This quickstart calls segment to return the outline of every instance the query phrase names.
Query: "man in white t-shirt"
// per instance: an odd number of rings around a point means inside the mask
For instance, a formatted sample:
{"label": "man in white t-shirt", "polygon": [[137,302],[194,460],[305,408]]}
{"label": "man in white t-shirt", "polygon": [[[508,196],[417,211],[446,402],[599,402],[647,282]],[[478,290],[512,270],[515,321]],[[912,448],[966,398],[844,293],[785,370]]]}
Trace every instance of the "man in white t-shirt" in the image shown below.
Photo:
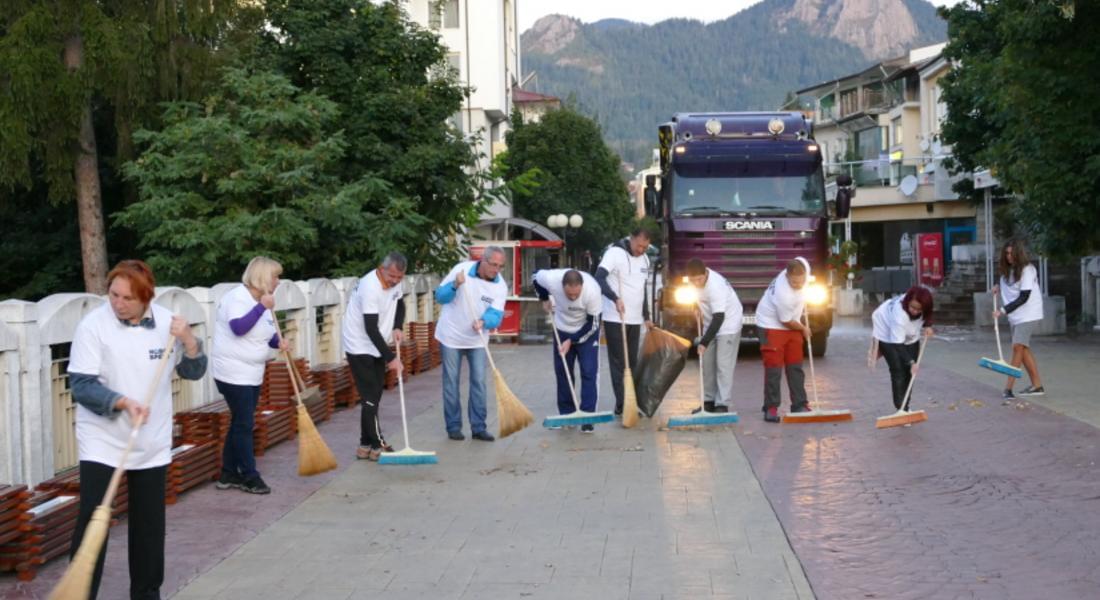
{"label": "man in white t-shirt", "polygon": [[[96,506],[102,502],[114,470],[118,466],[136,420],[144,419],[125,464],[128,486],[130,598],[158,598],[164,575],[165,511],[166,477],[171,458],[172,432],[172,375],[166,368],[151,391],[165,353],[171,351],[165,344],[182,345],[182,351],[167,360],[177,360],[175,371],[182,379],[199,380],[205,373],[208,360],[186,321],[152,302],[156,282],[150,267],[140,260],[123,260],[108,273],[108,302],[89,312],[77,326],[71,346],[68,370],[73,399],[77,403],[76,422],[80,478],[80,511],[73,537],[71,556],[79,546]],[[90,598],[97,596],[107,544],[105,540],[94,570]]]}
{"label": "man in white t-shirt", "polygon": [[[646,300],[646,285],[650,271],[650,262],[646,252],[650,243],[650,234],[646,229],[638,227],[627,237],[613,244],[605,251],[595,276],[604,297],[602,315],[603,321],[608,324],[604,329],[610,368],[610,376],[615,397],[615,415],[622,415],[624,396],[624,384],[623,379],[628,355],[630,366],[634,366],[637,360],[641,324],[652,329],[653,324],[649,316],[649,306]],[[626,330],[626,343],[624,349],[623,332],[623,322]]]}
{"label": "man in white t-shirt", "polygon": [[505,281],[500,273],[506,262],[505,250],[497,246],[488,246],[479,260],[461,262],[451,270],[435,291],[435,298],[443,307],[435,331],[435,337],[441,344],[443,373],[442,378],[442,389],[445,426],[451,440],[463,440],[460,389],[461,359],[465,357],[469,366],[470,378],[468,401],[468,410],[472,439],[491,441],[495,439],[486,429],[486,332],[498,328],[503,318],[508,289]]}
{"label": "man in white t-shirt", "polygon": [[402,376],[402,366],[396,355],[389,347],[389,343],[400,344],[403,340],[403,324],[405,312],[402,283],[407,267],[407,260],[400,252],[390,252],[380,266],[360,279],[349,300],[342,326],[342,342],[362,403],[360,430],[360,443],[356,454],[356,458],[377,461],[382,451],[393,452],[393,448],[384,441],[378,418],[378,411],[384,387],[386,370],[394,371],[398,377]]}
{"label": "man in white t-shirt", "polygon": [[[561,345],[554,344],[554,368],[557,381],[557,397],[559,414],[570,414],[576,411],[566,373],[566,367],[572,379],[574,364],[579,361],[581,378],[580,409],[586,412],[595,412],[599,391],[598,389],[600,316],[603,305],[602,296],[598,284],[591,275],[572,269],[539,270],[534,276],[534,287],[545,308],[553,313],[553,325],[557,330]],[[592,424],[583,424],[581,432],[592,433]]]}
{"label": "man in white t-shirt", "polygon": [[743,313],[743,307],[736,293],[725,277],[706,267],[702,261],[696,258],[688,261],[686,271],[689,280],[699,291],[697,306],[700,314],[702,330],[694,341],[702,361],[704,385],[704,408],[707,412],[728,413],[734,372],[739,350]]}
{"label": "man in white t-shirt", "polygon": [[781,382],[784,372],[786,373],[792,413],[810,411],[805,391],[803,363],[803,343],[812,336],[808,324],[801,322],[805,307],[804,288],[810,276],[810,266],[804,258],[799,257],[790,261],[769,286],[758,304],[756,318],[761,352],[765,369],[764,404],[763,409],[765,421],[777,423],[781,420],[778,411],[781,400]]}
{"label": "man in white t-shirt", "polygon": [[[1025,245],[1021,239],[1007,241],[1003,246],[999,263],[1000,278],[999,285],[994,286],[993,293],[1001,296],[1003,309],[994,312],[994,319],[1006,314],[1012,329],[1012,344],[1013,354],[1010,362],[1013,366],[1025,368],[1032,384],[1020,392],[1020,396],[1044,396],[1045,392],[1034,355],[1031,350],[1030,339],[1043,317],[1042,293],[1039,287],[1037,269],[1032,265]],[[1015,378],[1008,376],[1003,395],[1003,399],[1010,400],[1016,398],[1013,389]]]}

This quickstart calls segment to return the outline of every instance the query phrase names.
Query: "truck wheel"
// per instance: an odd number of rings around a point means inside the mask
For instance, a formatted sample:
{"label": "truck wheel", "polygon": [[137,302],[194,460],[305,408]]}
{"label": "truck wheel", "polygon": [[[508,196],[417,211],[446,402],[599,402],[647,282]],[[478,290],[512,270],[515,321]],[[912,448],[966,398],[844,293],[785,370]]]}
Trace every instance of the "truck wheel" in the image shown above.
{"label": "truck wheel", "polygon": [[826,354],[828,339],[828,333],[816,334],[812,335],[813,355],[815,358],[824,356]]}

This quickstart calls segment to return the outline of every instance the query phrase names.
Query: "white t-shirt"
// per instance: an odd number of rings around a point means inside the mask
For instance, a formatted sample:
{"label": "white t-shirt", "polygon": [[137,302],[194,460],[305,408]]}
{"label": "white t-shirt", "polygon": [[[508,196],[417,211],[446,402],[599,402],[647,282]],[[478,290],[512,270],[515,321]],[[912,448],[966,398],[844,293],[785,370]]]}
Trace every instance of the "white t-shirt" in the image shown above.
{"label": "white t-shirt", "polygon": [[[625,320],[627,324],[643,324],[643,307],[646,297],[646,284],[649,273],[649,258],[644,253],[640,256],[635,256],[618,245],[614,245],[605,252],[598,267],[608,270],[607,282],[613,292],[622,299],[625,305]],[[604,297],[602,314],[604,321],[618,323],[622,322],[615,303]]]}
{"label": "white t-shirt", "polygon": [[230,326],[230,321],[244,316],[254,309],[258,303],[243,283],[229,292],[221,299],[217,307],[213,341],[210,355],[212,374],[215,379],[229,384],[253,386],[262,384],[265,364],[271,357],[273,351],[268,344],[276,332],[271,312],[266,309],[250,330],[241,336],[235,335]]}
{"label": "white t-shirt", "polygon": [[[96,376],[102,385],[137,402],[146,402],[149,389],[168,341],[172,312],[158,305],[151,305],[155,328],[131,327],[121,323],[107,302],[86,315],[77,326],[72,344],[68,372]],[[171,463],[172,425],[171,369],[182,355],[182,345],[177,343],[174,356],[170,357],[151,400],[148,420],[138,431],[137,439],[125,465],[126,470],[149,469]],[[76,410],[76,430],[79,459],[116,467],[129,438],[131,427],[130,415],[124,411],[113,417],[99,416],[78,403]]]}
{"label": "white t-shirt", "polygon": [[[564,276],[568,269],[554,269],[552,270],[541,270],[535,273],[535,281],[543,288],[549,292],[555,303],[554,322],[556,327],[561,331],[567,333],[575,333],[581,329],[585,323],[588,316],[600,317],[603,306],[603,297],[598,283],[592,276],[579,270],[583,280],[581,293],[576,300],[569,300],[565,294],[562,282]],[[598,329],[597,322],[593,329]]]}
{"label": "white t-shirt", "polygon": [[738,334],[742,327],[743,307],[736,293],[726,278],[708,267],[706,283],[700,292],[698,305],[702,318],[702,330],[704,335],[707,331],[715,313],[721,312],[725,314],[724,320],[718,331],[717,336]]}
{"label": "white t-shirt", "polygon": [[1010,324],[1014,325],[1043,319],[1042,294],[1038,284],[1038,275],[1037,270],[1034,266],[1029,264],[1022,269],[1020,281],[1010,281],[1004,277],[1000,278],[1000,292],[1003,305],[1009,304],[1017,299],[1023,290],[1031,290],[1030,295],[1025,303],[1007,315]]}
{"label": "white t-shirt", "polygon": [[450,285],[461,271],[466,274],[465,282],[456,291],[453,300],[443,306],[435,331],[435,338],[443,344],[451,348],[479,348],[484,346],[483,338],[473,327],[474,320],[481,318],[488,307],[504,312],[508,289],[507,285],[499,273],[493,281],[487,281],[476,275],[478,261],[466,261],[459,264],[451,270],[440,285]]}
{"label": "white t-shirt", "polygon": [[385,290],[376,268],[359,280],[349,300],[342,326],[342,341],[345,352],[356,355],[368,355],[381,358],[381,353],[370,340],[365,329],[364,314],[377,314],[379,332],[387,343],[391,343],[394,321],[398,301],[403,297],[403,287],[400,283]]}
{"label": "white t-shirt", "polygon": [[783,322],[797,321],[801,319],[805,304],[804,294],[805,286],[799,290],[792,289],[787,278],[787,273],[785,268],[773,281],[765,292],[757,306],[756,319],[758,328],[778,330],[787,330]]}
{"label": "white t-shirt", "polygon": [[898,296],[883,302],[872,314],[873,330],[873,337],[882,342],[898,344],[898,343],[911,344],[919,340],[924,321],[923,317],[911,319],[908,312],[902,304],[904,296]]}

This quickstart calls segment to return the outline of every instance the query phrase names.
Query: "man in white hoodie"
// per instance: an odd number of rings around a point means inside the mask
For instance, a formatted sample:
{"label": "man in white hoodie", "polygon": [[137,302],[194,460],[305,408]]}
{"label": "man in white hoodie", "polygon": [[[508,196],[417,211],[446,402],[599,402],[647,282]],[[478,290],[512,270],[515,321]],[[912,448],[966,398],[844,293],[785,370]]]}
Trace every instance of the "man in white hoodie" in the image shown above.
{"label": "man in white hoodie", "polygon": [[780,385],[784,371],[786,372],[792,413],[805,412],[810,410],[805,390],[803,365],[803,340],[811,338],[811,329],[801,320],[805,307],[804,289],[810,274],[809,264],[804,258],[798,257],[788,263],[785,269],[777,275],[759,302],[756,317],[761,352],[765,368],[764,403],[763,408],[765,422],[780,422],[778,411],[781,400]]}

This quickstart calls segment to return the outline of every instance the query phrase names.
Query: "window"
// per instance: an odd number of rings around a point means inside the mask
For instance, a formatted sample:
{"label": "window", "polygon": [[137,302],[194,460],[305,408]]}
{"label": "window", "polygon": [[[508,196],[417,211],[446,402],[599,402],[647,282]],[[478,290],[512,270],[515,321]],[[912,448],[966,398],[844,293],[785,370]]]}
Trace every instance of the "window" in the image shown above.
{"label": "window", "polygon": [[933,125],[938,133],[947,117],[947,106],[942,97],[942,91],[938,84],[932,87],[932,93],[935,110],[935,121]]}
{"label": "window", "polygon": [[442,5],[443,6],[442,15],[443,27],[449,29],[459,28],[459,4],[458,0],[443,0]]}
{"label": "window", "polygon": [[903,127],[901,118],[900,117],[892,121],[893,133],[893,145],[895,146],[903,144]]}
{"label": "window", "polygon": [[428,3],[428,10],[429,18],[428,16],[429,27],[434,30],[440,29],[441,25],[441,13],[443,8],[440,2],[436,1],[432,1]]}

